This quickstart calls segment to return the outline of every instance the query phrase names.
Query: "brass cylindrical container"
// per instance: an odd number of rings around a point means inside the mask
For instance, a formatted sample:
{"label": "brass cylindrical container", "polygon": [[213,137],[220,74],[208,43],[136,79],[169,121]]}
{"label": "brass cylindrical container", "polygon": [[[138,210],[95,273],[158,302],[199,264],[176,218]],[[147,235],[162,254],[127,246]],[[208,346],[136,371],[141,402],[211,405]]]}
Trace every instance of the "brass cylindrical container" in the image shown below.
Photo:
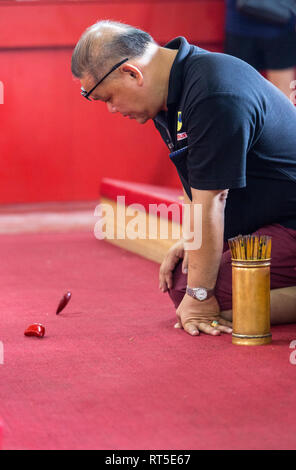
{"label": "brass cylindrical container", "polygon": [[270,322],[270,259],[254,260],[238,260],[232,259],[232,288],[233,324],[232,343],[239,345],[261,345],[271,343]]}

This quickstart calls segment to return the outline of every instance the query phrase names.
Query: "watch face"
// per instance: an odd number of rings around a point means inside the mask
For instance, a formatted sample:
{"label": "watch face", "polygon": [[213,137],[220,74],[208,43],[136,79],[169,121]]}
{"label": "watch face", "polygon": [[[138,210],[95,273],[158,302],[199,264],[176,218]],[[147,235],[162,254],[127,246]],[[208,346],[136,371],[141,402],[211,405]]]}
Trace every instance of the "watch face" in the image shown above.
{"label": "watch face", "polygon": [[202,288],[199,288],[196,293],[196,298],[201,301],[206,299],[207,297],[207,293],[206,289]]}

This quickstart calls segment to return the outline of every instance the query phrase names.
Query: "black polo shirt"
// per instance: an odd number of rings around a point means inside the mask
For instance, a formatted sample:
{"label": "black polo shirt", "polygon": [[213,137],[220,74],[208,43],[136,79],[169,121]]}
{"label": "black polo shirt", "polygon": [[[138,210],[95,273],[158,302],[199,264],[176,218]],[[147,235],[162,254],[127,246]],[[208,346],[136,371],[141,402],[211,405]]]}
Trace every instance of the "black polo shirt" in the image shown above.
{"label": "black polo shirt", "polygon": [[170,75],[167,105],[169,111],[159,113],[153,121],[170,151],[170,158],[176,167],[185,190],[191,199],[191,187],[200,190],[210,190],[229,189],[225,212],[225,240],[240,233],[248,234],[266,225],[277,223],[296,230],[296,109],[282,93],[249,65],[241,60],[225,54],[210,52],[189,44],[185,38],[179,37],[168,43],[165,47],[178,50]]}

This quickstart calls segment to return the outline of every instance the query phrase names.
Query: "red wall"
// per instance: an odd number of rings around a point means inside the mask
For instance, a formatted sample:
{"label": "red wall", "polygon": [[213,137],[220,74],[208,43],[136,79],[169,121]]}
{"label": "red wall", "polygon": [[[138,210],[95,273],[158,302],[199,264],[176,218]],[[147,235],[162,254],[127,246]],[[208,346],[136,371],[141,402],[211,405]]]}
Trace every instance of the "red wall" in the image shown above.
{"label": "red wall", "polygon": [[134,1],[130,0],[114,1],[33,1],[2,1],[0,8],[0,80],[4,86],[4,104],[0,104],[0,150],[1,154],[0,177],[0,203],[60,200],[84,200],[97,198],[101,179],[105,176],[133,181],[172,186],[179,186],[179,181],[166,149],[152,123],[143,126],[116,115],[110,115],[102,103],[90,103],[80,97],[79,84],[71,77],[70,64],[71,54],[76,42],[85,28],[99,19],[109,18],[126,22],[147,30],[162,44],[176,36],[183,35],[192,42],[211,49],[220,49],[223,36],[223,0],[158,0]]}

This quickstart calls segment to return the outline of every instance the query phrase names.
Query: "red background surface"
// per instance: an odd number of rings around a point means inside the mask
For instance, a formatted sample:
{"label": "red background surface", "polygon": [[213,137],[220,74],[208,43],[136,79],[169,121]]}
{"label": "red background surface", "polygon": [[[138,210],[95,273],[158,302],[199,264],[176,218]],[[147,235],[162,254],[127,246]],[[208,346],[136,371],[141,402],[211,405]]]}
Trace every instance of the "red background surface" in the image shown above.
{"label": "red background surface", "polygon": [[104,104],[87,102],[80,97],[79,84],[71,77],[70,62],[72,51],[83,30],[100,19],[110,19],[123,21],[147,30],[161,45],[179,35],[183,35],[191,42],[212,50],[222,50],[224,23],[224,0],[150,0],[142,1],[122,0],[113,1],[2,1],[0,8],[0,80],[4,86],[4,104],[0,104],[0,150],[1,154],[0,177],[0,203],[79,200],[90,200],[98,197],[102,177],[179,187],[178,176],[168,157],[168,152],[153,124],[149,123],[143,126],[116,115],[110,116]]}

